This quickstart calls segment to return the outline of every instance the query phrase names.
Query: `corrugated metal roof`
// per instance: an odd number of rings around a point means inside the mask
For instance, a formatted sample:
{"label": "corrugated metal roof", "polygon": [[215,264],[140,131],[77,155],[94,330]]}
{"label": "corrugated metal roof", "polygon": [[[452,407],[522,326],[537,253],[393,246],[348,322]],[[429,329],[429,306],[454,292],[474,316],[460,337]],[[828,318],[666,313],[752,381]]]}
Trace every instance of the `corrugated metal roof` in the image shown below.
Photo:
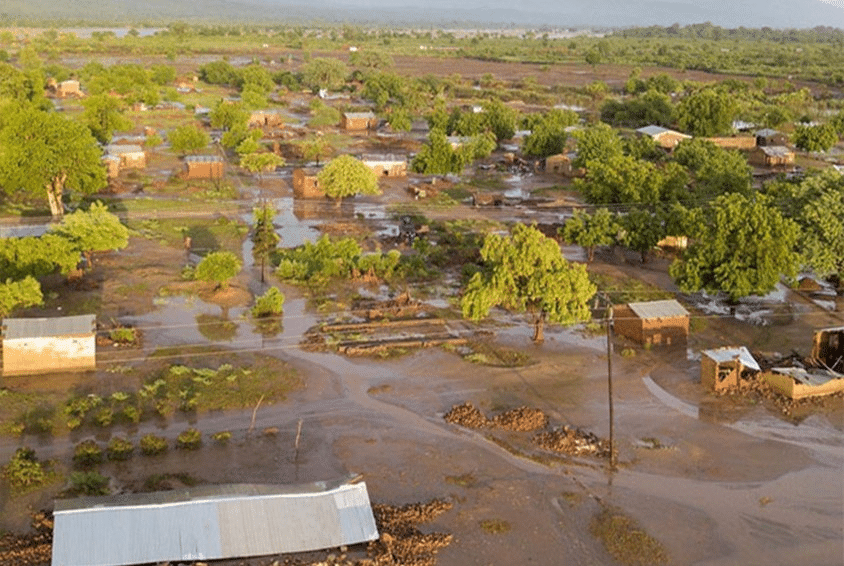
{"label": "corrugated metal roof", "polygon": [[358,118],[375,118],[375,113],[371,112],[344,112],[344,116],[347,118],[357,119]]}
{"label": "corrugated metal roof", "polygon": [[768,128],[764,128],[756,131],[754,135],[758,137],[769,137],[774,136],[780,134],[780,132],[776,130]]}
{"label": "corrugated metal roof", "polygon": [[737,356],[742,366],[753,369],[757,371],[761,371],[760,367],[747,348],[743,347],[726,347],[710,350],[703,351],[702,354],[708,357],[717,363],[721,363],[733,361]]}
{"label": "corrugated metal roof", "polygon": [[767,155],[773,157],[784,157],[794,154],[788,147],[782,146],[757,146],[761,151]]}
{"label": "corrugated metal roof", "polygon": [[92,334],[95,330],[95,315],[80,315],[76,316],[49,318],[9,318],[3,319],[3,339],[8,340],[42,337]]}
{"label": "corrugated metal roof", "polygon": [[184,157],[184,162],[221,162],[223,161],[221,157],[213,155],[189,155]]}
{"label": "corrugated metal roof", "polygon": [[107,153],[117,155],[135,153],[143,153],[143,149],[140,145],[130,144],[108,144],[106,148]]}
{"label": "corrugated metal roof", "polygon": [[790,367],[786,368],[772,368],[771,372],[787,375],[793,378],[798,383],[811,386],[818,386],[823,385],[834,379],[842,379],[842,374],[834,372],[818,369],[807,370],[802,368]]}
{"label": "corrugated metal roof", "polygon": [[674,299],[656,301],[632,303],[628,303],[628,305],[638,317],[643,319],[666,318],[682,316],[688,316],[688,311]]}
{"label": "corrugated metal roof", "polygon": [[361,161],[365,162],[372,162],[383,163],[387,162],[392,163],[406,163],[407,159],[403,156],[392,154],[384,154],[380,155],[370,154],[366,154],[361,156]]}
{"label": "corrugated metal roof", "polygon": [[160,493],[86,498],[56,501],[54,515],[53,566],[113,566],[154,562],[223,559],[309,551],[355,544],[378,539],[378,534],[365,483],[350,484],[338,481],[316,483],[303,486],[207,486]]}

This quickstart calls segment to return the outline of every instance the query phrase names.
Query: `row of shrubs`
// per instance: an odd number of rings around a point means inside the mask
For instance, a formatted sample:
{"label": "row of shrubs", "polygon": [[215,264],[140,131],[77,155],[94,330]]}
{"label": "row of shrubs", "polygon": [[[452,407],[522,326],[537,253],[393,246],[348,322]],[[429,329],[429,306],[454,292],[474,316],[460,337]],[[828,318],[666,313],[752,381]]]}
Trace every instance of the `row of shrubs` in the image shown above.
{"label": "row of shrubs", "polygon": [[[89,467],[101,463],[106,459],[114,461],[121,461],[129,459],[133,454],[136,447],[130,440],[122,437],[113,437],[104,448],[94,440],[86,440],[76,445],[73,457],[74,464],[80,467]],[[167,438],[149,433],[140,438],[138,448],[141,454],[148,456],[158,455],[167,451],[169,447]],[[195,428],[188,428],[176,438],[175,445],[176,449],[195,450],[202,446],[202,433]],[[227,443],[231,437],[231,433],[227,431],[211,434],[211,439],[219,443]]]}

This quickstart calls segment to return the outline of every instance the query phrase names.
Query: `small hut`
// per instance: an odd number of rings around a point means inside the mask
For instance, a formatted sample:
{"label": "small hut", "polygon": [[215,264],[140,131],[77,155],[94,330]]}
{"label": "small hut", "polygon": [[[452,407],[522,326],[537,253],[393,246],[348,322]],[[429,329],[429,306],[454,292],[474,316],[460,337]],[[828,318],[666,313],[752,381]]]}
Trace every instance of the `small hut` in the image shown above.
{"label": "small hut", "polygon": [[363,131],[374,130],[377,126],[377,118],[373,112],[369,111],[370,112],[342,112],[340,125],[341,129],[348,131]]}
{"label": "small hut", "polygon": [[186,179],[220,179],[224,176],[225,164],[221,157],[213,155],[194,155],[184,157],[185,168],[184,175]]}
{"label": "small hut", "polygon": [[737,387],[742,379],[746,378],[749,372],[760,372],[761,368],[746,347],[724,347],[716,349],[701,351],[701,365],[700,372],[702,385],[716,391]]}
{"label": "small hut", "polygon": [[642,344],[657,345],[663,344],[668,345],[686,342],[689,330],[689,313],[676,299],[655,301],[630,303],[614,307],[613,325],[616,332],[621,335]]}
{"label": "small hut", "polygon": [[360,159],[366,166],[373,170],[378,177],[403,177],[407,175],[407,159],[396,155],[364,155]]}
{"label": "small hut", "polygon": [[294,196],[298,198],[320,198],[325,197],[325,194],[319,186],[317,175],[320,170],[312,168],[298,168],[293,171],[292,181]]}

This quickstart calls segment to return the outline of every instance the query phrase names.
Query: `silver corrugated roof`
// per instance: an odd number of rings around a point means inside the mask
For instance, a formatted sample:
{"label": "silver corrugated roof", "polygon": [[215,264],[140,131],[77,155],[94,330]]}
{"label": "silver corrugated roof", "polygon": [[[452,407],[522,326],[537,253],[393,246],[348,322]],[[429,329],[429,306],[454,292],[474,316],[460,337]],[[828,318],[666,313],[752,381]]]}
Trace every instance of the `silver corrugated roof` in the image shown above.
{"label": "silver corrugated roof", "polygon": [[842,379],[844,376],[836,372],[819,369],[815,369],[807,370],[802,368],[792,367],[786,368],[772,368],[771,372],[787,375],[793,378],[797,383],[813,386],[818,386],[823,385],[834,379]]}
{"label": "silver corrugated roof", "polygon": [[787,156],[793,153],[788,147],[782,146],[758,146],[758,148],[764,153],[769,156],[776,157],[782,157]]}
{"label": "silver corrugated roof", "polygon": [[140,145],[130,144],[110,144],[106,146],[106,152],[110,154],[117,155],[135,153],[143,153],[143,149]]}
{"label": "silver corrugated roof", "polygon": [[747,348],[743,347],[726,347],[710,350],[703,351],[702,354],[708,357],[717,363],[721,363],[731,361],[738,357],[742,366],[753,369],[757,371],[761,371],[760,367]]}
{"label": "silver corrugated roof", "polygon": [[221,162],[224,160],[220,157],[215,155],[189,155],[184,157],[184,162]]}
{"label": "silver corrugated roof", "polygon": [[632,303],[628,303],[628,305],[638,317],[643,319],[666,318],[682,316],[688,316],[688,311],[674,299],[666,300]]}
{"label": "silver corrugated roof", "polygon": [[309,551],[355,544],[378,539],[378,534],[365,483],[349,484],[339,481],[315,483],[302,486],[207,486],[160,493],[55,501],[52,566],[114,566],[155,562],[222,559]]}
{"label": "silver corrugated roof", "polygon": [[348,118],[375,118],[375,114],[370,111],[366,112],[344,112],[344,116]]}
{"label": "silver corrugated roof", "polygon": [[95,330],[95,315],[79,315],[75,316],[48,318],[7,318],[2,321],[4,339],[8,340],[55,336],[80,335],[92,334]]}

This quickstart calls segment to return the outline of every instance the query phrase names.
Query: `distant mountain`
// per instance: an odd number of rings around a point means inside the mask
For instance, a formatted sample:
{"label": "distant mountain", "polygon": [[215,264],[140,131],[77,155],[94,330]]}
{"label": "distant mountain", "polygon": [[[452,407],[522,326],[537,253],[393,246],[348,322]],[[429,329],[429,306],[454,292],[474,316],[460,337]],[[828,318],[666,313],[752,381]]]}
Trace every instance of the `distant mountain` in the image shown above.
{"label": "distant mountain", "polygon": [[517,2],[510,0],[465,0],[456,5],[452,0],[423,0],[419,3],[409,3],[405,0],[315,0],[305,3],[301,0],[103,0],[92,2],[73,0],[4,0],[0,9],[0,25],[21,18],[31,18],[120,22],[165,22],[175,20],[215,22],[249,22],[273,24],[283,22],[311,22],[316,21],[438,26],[472,23],[483,24],[594,28],[702,23],[707,21],[726,28],[739,27],[808,28],[822,25],[844,28],[844,0],[687,0],[524,0]]}

